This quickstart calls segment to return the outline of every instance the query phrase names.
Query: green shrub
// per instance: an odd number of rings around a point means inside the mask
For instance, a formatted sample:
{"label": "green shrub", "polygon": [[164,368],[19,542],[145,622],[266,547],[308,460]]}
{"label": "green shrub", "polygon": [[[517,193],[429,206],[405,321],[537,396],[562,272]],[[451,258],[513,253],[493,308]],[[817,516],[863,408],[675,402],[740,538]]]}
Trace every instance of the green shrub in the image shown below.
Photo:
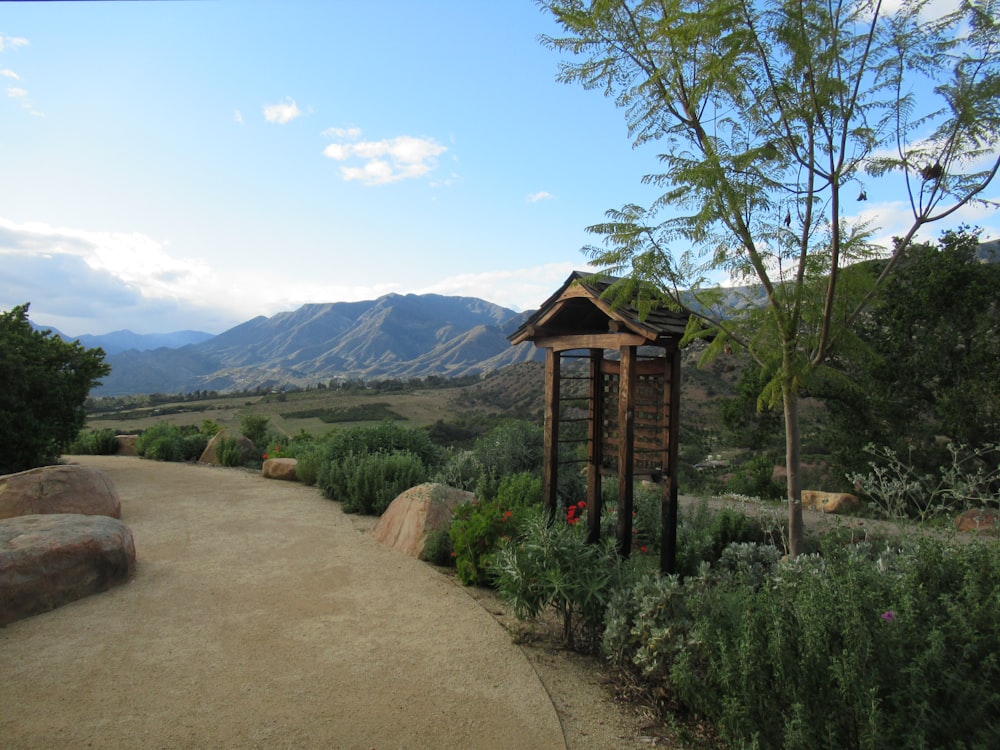
{"label": "green shrub", "polygon": [[602,642],[602,651],[616,666],[639,673],[646,681],[655,682],[668,678],[675,657],[687,647],[690,631],[693,625],[686,601],[687,591],[676,576],[663,577],[651,570],[631,584],[618,589],[610,596]]}
{"label": "green shrub", "polygon": [[252,412],[242,415],[240,422],[240,431],[242,435],[246,437],[253,443],[258,454],[262,454],[265,450],[269,440],[269,417]]}
{"label": "green shrub", "polygon": [[602,631],[605,611],[613,591],[620,582],[621,567],[612,539],[598,544],[588,544],[583,528],[560,522],[549,523],[543,513],[536,511],[526,518],[521,536],[502,543],[493,558],[492,573],[500,593],[520,619],[533,619],[549,608],[555,609],[562,621],[564,641],[568,647],[590,652],[597,650]]}
{"label": "green shrub", "polygon": [[112,455],[117,453],[119,447],[116,430],[109,428],[98,430],[92,430],[86,433],[81,432],[77,439],[69,446],[68,452],[80,455]]}
{"label": "green shrub", "polygon": [[500,481],[495,498],[462,504],[456,510],[449,531],[458,578],[466,585],[484,585],[492,582],[490,572],[492,560],[501,541],[515,537],[532,508],[537,510],[541,504],[542,489],[541,480],[529,472],[522,472],[505,477]]}
{"label": "green shrub", "polygon": [[762,454],[753,456],[736,467],[733,475],[726,484],[726,492],[764,499],[779,499],[784,496],[785,488],[773,478],[775,460],[770,454]]}
{"label": "green shrub", "polygon": [[402,492],[426,481],[426,469],[418,456],[404,452],[391,453],[351,454],[338,464],[329,464],[323,480],[330,489],[330,497],[341,500],[344,512],[374,515],[381,515],[391,502]]}
{"label": "green shrub", "polygon": [[438,483],[470,492],[475,490],[481,471],[479,463],[472,451],[460,449],[449,451],[445,461],[432,480]]}
{"label": "green shrub", "polygon": [[421,556],[421,560],[443,567],[453,566],[453,547],[448,529],[430,529],[427,534]]}
{"label": "green shrub", "polygon": [[236,467],[245,465],[247,461],[246,451],[240,440],[237,438],[225,436],[221,438],[216,446],[216,453],[219,464],[226,467]]}
{"label": "green shrub", "polygon": [[137,455],[148,459],[164,461],[184,461],[186,456],[184,437],[179,427],[165,422],[160,422],[150,426],[139,435],[136,442]]}
{"label": "green shrub", "polygon": [[480,469],[475,491],[480,500],[494,499],[500,483],[503,477],[524,472],[540,473],[543,462],[543,433],[539,426],[526,421],[514,420],[499,425],[476,441],[473,451],[474,458]]}
{"label": "green shrub", "polygon": [[864,543],[830,549],[825,556],[801,556],[779,566],[748,553],[739,573],[691,579],[687,603],[693,623],[688,644],[675,657],[669,680],[671,689],[689,707],[708,719],[732,747],[780,748],[784,750],[836,748],[997,748],[1000,730],[994,718],[1000,708],[1000,660],[995,656],[1000,638],[1000,545],[953,546],[926,540],[910,550],[880,548]]}

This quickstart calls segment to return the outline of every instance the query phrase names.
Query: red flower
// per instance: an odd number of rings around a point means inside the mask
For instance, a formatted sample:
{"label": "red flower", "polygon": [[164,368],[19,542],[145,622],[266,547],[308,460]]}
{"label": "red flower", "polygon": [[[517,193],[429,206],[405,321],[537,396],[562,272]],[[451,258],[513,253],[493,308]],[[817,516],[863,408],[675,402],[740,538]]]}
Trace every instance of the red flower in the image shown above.
{"label": "red flower", "polygon": [[263,459],[267,460],[268,458],[268,454],[266,453],[263,454]]}
{"label": "red flower", "polygon": [[640,546],[640,552],[642,553],[646,553],[647,551],[647,547],[645,546]]}

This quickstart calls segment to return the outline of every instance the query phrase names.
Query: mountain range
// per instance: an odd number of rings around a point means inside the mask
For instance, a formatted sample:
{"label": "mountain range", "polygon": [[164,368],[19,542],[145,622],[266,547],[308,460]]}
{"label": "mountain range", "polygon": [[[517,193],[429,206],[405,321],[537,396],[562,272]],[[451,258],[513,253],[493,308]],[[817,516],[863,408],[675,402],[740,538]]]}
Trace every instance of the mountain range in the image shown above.
{"label": "mountain range", "polygon": [[[434,295],[390,294],[371,301],[310,304],[269,317],[259,316],[215,336],[184,331],[165,336],[202,338],[180,346],[160,346],[156,348],[105,349],[112,371],[92,395],[107,396],[147,393],[174,393],[201,390],[231,391],[313,385],[320,381],[474,375],[489,372],[510,364],[538,359],[542,356],[530,343],[513,347],[506,337],[521,324],[527,315],[475,298]],[[84,346],[105,345],[102,337],[79,337]],[[149,344],[138,336],[137,344]]]}

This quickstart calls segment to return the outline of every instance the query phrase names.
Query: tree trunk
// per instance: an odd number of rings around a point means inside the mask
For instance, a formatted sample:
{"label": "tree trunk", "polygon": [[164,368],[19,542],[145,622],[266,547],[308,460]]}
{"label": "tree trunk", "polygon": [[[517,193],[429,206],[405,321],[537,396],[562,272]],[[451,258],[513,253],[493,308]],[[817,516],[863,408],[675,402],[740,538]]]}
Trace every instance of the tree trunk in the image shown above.
{"label": "tree trunk", "polygon": [[800,457],[800,443],[801,439],[798,408],[799,396],[788,383],[782,385],[786,440],[787,493],[789,513],[788,543],[790,555],[794,557],[802,553],[803,549],[804,536],[801,497]]}

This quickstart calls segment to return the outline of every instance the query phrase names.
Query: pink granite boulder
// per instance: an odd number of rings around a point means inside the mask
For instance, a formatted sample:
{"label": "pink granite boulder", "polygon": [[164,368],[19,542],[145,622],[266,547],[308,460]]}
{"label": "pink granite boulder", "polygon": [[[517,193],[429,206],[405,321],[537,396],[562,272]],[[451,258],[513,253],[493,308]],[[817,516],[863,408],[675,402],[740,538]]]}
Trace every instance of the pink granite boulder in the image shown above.
{"label": "pink granite boulder", "polygon": [[426,483],[409,489],[397,496],[382,515],[370,533],[376,540],[405,553],[418,558],[422,555],[429,530],[447,530],[452,520],[454,508],[459,504],[474,501],[473,493],[434,483]]}
{"label": "pink granite boulder", "polygon": [[0,477],[0,519],[27,515],[64,513],[107,516],[115,518],[121,518],[120,499],[113,484],[106,474],[97,469],[76,465],[56,465],[37,468]]}

